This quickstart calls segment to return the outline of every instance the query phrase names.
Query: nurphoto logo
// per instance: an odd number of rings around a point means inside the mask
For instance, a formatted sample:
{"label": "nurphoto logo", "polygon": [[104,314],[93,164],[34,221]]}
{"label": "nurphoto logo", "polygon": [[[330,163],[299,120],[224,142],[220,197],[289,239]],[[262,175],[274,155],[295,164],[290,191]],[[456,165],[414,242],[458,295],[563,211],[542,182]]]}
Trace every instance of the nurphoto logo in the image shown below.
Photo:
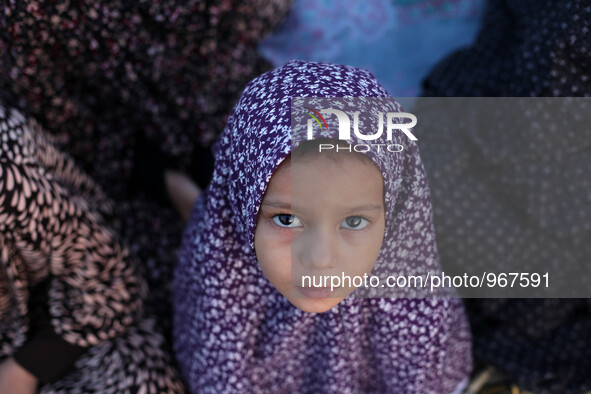
{"label": "nurphoto logo", "polygon": [[[307,122],[307,139],[310,140],[314,139],[314,124],[316,123],[322,132],[323,127],[328,132],[328,126],[326,120],[322,115],[335,115],[338,123],[338,140],[351,140],[351,129],[356,137],[360,140],[365,141],[374,141],[380,139],[384,133],[385,128],[387,142],[393,140],[393,132],[398,130],[403,132],[412,142],[418,140],[412,133],[410,129],[417,125],[417,119],[415,115],[405,112],[379,112],[374,124],[378,124],[373,133],[361,133],[359,126],[359,117],[360,111],[353,111],[352,116],[353,120],[351,128],[351,119],[347,113],[341,110],[332,108],[322,109],[320,111],[310,108],[305,108],[312,113],[305,113],[310,117]],[[377,144],[356,144],[348,147],[344,147],[332,144],[319,144],[319,151],[328,150],[348,150],[362,153],[367,152],[373,149],[377,149],[378,153],[383,150],[390,152],[400,152],[404,149],[402,145],[395,143],[381,143]],[[395,123],[397,119],[410,120],[410,122],[404,123]]]}

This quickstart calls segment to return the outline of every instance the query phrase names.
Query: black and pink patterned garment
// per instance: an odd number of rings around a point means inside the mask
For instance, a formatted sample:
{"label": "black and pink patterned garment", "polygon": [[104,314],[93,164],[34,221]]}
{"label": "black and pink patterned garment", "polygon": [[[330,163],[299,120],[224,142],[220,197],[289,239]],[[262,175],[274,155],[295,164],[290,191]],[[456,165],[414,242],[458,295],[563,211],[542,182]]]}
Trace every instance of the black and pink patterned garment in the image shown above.
{"label": "black and pink patterned garment", "polygon": [[0,106],[0,362],[11,356],[39,379],[41,393],[132,393],[136,392],[179,393],[184,390],[172,363],[164,337],[152,318],[142,313],[146,287],[135,260],[107,222],[114,205],[90,177],[78,168],[69,156],[56,149],[52,139],[35,120],[27,120],[16,110]]}

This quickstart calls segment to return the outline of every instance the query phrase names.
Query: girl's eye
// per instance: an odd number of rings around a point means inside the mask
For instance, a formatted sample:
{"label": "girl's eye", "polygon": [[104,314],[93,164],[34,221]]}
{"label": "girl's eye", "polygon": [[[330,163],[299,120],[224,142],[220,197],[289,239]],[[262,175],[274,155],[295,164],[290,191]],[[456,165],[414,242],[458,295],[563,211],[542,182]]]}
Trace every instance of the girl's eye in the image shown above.
{"label": "girl's eye", "polygon": [[342,228],[358,230],[365,228],[369,223],[370,222],[366,219],[360,216],[352,216],[348,217],[344,220],[343,221],[341,225]]}
{"label": "girl's eye", "polygon": [[273,219],[274,223],[281,227],[288,228],[292,228],[301,227],[302,225],[300,219],[296,216],[288,214],[278,214],[273,217]]}

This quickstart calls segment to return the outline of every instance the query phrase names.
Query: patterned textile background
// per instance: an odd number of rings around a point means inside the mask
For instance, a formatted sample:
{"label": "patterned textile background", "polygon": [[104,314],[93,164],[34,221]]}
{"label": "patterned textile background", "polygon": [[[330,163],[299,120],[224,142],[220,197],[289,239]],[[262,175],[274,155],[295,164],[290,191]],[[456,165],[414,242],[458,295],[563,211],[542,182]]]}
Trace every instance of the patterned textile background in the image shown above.
{"label": "patterned textile background", "polygon": [[470,44],[477,33],[484,6],[484,0],[379,0],[375,1],[357,0],[295,0],[291,13],[281,27],[268,39],[260,45],[261,53],[277,66],[291,59],[310,60],[352,65],[371,71],[394,97],[418,95],[421,80],[438,60],[457,48]]}

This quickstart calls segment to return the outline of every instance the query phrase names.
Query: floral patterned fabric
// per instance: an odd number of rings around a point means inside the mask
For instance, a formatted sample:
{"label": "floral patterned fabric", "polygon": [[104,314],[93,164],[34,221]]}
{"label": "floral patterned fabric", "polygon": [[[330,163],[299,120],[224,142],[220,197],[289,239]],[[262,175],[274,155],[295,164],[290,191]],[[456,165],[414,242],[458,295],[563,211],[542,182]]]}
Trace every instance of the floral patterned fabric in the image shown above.
{"label": "floral patterned fabric", "polygon": [[[184,236],[175,277],[174,347],[184,377],[193,392],[241,392],[248,391],[350,393],[383,392],[453,392],[471,370],[470,337],[461,302],[456,298],[347,298],[326,313],[306,313],[293,306],[267,280],[259,267],[254,250],[254,235],[258,210],[271,175],[303,138],[302,133],[291,134],[291,97],[389,97],[370,73],[353,67],[295,61],[261,76],[248,84],[215,148],[216,162],[213,181],[196,203]],[[438,270],[438,261],[433,232],[428,188],[417,146],[398,134],[393,142],[406,146],[403,154],[367,154],[383,173],[386,207],[386,234],[375,268],[397,268],[399,272],[411,272],[419,267]]]}
{"label": "floral patterned fabric", "polygon": [[[567,282],[573,287],[589,288],[588,262],[591,258],[591,248],[588,241],[591,236],[591,180],[590,134],[587,126],[568,128],[578,123],[577,114],[589,114],[589,101],[560,99],[520,99],[483,110],[498,121],[484,127],[461,131],[452,127],[445,128],[440,123],[418,135],[433,195],[434,217],[442,264],[446,270],[461,270],[462,266],[479,266],[484,270],[520,267],[520,273],[536,267],[551,267],[560,273],[568,270],[560,267],[581,267],[581,274]],[[481,30],[474,44],[450,55],[433,69],[425,80],[423,96],[490,97],[591,96],[591,1],[530,1],[489,0]],[[475,357],[496,367],[525,389],[535,392],[578,393],[591,390],[591,349],[591,299],[473,299],[466,304],[473,330]],[[499,119],[511,119],[512,127],[508,127]],[[524,126],[513,128],[516,123]]]}

